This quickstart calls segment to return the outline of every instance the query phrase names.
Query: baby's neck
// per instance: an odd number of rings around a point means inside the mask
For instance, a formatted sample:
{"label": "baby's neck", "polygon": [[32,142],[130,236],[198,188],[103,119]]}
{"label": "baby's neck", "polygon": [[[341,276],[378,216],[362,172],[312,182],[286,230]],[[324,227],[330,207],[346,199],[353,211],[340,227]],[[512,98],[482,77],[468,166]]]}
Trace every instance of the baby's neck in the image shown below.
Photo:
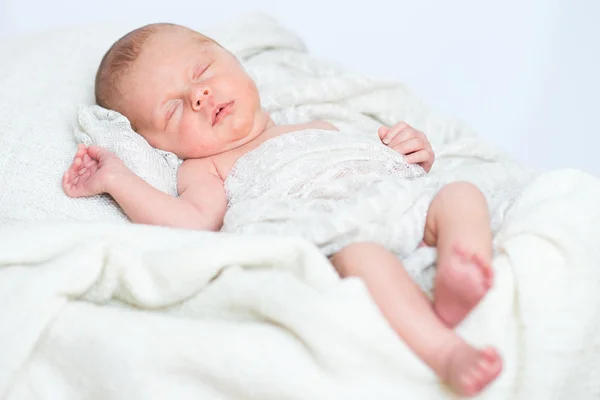
{"label": "baby's neck", "polygon": [[240,146],[244,146],[252,142],[257,141],[261,141],[264,136],[269,136],[273,129],[277,128],[277,126],[273,120],[269,115],[265,113],[264,115],[265,119],[259,125],[258,129],[255,128],[255,131],[247,136],[247,140]]}
{"label": "baby's neck", "polygon": [[268,117],[268,119],[264,129],[263,132],[267,130],[271,129],[277,126],[274,121],[273,121],[271,117]]}

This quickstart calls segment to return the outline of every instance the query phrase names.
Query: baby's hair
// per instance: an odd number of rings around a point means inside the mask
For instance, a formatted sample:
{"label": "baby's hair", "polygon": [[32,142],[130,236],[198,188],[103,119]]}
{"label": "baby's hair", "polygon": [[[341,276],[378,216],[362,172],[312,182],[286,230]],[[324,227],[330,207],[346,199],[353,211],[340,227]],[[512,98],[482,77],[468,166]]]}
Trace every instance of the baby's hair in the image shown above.
{"label": "baby's hair", "polygon": [[123,77],[132,66],[139,56],[144,45],[152,35],[162,30],[170,28],[177,28],[186,30],[197,35],[206,41],[214,42],[215,41],[197,32],[182,26],[170,23],[153,23],[136,29],[128,33],[115,42],[109,49],[103,57],[96,74],[95,83],[95,93],[96,103],[100,106],[109,109],[122,112],[119,108],[118,100],[122,95],[121,90],[121,82]]}

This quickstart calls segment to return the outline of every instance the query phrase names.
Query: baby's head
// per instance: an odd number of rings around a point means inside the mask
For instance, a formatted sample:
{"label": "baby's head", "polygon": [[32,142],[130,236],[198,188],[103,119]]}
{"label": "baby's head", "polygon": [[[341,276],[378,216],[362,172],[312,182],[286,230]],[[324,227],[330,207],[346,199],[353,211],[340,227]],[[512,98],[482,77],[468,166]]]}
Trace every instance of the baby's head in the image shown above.
{"label": "baby's head", "polygon": [[177,154],[181,159],[205,157],[223,152],[245,144],[262,132],[271,121],[268,115],[261,110],[258,92],[255,84],[234,55],[206,36],[182,26],[171,24],[152,24],[134,30],[117,41],[108,51],[102,60],[96,76],[96,100],[99,106],[120,112],[130,120],[132,127],[154,147]]}

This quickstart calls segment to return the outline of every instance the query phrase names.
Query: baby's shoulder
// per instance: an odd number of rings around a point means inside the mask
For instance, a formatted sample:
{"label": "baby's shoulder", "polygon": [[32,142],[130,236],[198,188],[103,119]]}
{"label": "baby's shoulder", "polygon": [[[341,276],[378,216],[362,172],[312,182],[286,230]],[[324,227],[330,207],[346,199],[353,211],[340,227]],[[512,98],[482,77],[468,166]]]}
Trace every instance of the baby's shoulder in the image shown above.
{"label": "baby's shoulder", "polygon": [[208,175],[220,176],[211,158],[203,158],[201,159],[187,159],[183,161],[178,170],[177,175],[178,181],[183,182],[181,181],[187,182],[199,179]]}
{"label": "baby's shoulder", "polygon": [[334,125],[326,121],[319,120],[315,120],[308,123],[304,124],[302,129],[310,129],[329,130],[333,130],[338,131],[339,129]]}

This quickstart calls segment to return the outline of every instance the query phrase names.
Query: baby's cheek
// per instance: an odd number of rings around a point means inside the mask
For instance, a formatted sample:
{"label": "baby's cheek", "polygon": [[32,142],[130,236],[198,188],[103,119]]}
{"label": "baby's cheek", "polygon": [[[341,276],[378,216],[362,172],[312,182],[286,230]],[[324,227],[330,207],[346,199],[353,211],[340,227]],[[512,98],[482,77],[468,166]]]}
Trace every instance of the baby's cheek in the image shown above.
{"label": "baby's cheek", "polygon": [[180,133],[177,137],[177,142],[173,145],[178,148],[180,153],[185,154],[186,158],[197,158],[200,150],[204,147],[202,141],[202,136],[198,130],[188,126],[185,128],[182,124]]}
{"label": "baby's cheek", "polygon": [[231,118],[231,127],[233,139],[236,140],[240,139],[246,136],[252,132],[254,127],[255,112],[250,109],[246,108],[235,113],[234,118]]}

